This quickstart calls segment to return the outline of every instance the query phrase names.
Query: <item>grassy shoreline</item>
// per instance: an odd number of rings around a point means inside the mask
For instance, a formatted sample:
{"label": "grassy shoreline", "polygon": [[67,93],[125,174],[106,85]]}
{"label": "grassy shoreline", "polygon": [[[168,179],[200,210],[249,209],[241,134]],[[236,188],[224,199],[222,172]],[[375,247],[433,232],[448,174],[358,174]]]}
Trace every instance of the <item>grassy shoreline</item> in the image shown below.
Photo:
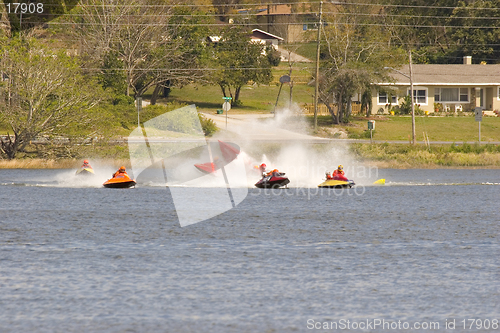
{"label": "grassy shoreline", "polygon": [[[439,168],[500,169],[500,146],[490,145],[471,145],[465,144],[458,146],[452,144],[446,145],[432,145],[428,147],[423,145],[395,144],[382,143],[382,144],[355,143],[350,145],[350,151],[358,158],[368,164],[381,168],[407,169],[412,168],[434,169]],[[78,168],[82,162],[83,158],[42,159],[38,158],[23,158],[12,160],[0,160],[0,169],[65,169]],[[120,165],[130,166],[127,149],[123,149],[119,156],[109,157],[88,156],[88,159],[97,161],[101,164]]]}
{"label": "grassy shoreline", "polygon": [[[80,167],[83,161],[83,159],[70,158],[56,159],[26,158],[21,159],[9,160],[0,160],[0,169],[75,169]],[[121,158],[119,159],[97,159],[100,164],[106,164],[115,165],[119,167],[121,165],[130,166],[129,160]]]}
{"label": "grassy shoreline", "polygon": [[353,144],[349,147],[353,153],[368,163],[381,168],[396,168],[400,169],[415,168],[426,168],[430,169],[441,168],[500,168],[500,146],[492,145],[488,144],[484,145],[477,145],[463,144],[458,146],[453,144],[447,145],[432,145],[428,147],[421,145],[414,146],[409,144],[392,144],[385,143],[381,144]]}

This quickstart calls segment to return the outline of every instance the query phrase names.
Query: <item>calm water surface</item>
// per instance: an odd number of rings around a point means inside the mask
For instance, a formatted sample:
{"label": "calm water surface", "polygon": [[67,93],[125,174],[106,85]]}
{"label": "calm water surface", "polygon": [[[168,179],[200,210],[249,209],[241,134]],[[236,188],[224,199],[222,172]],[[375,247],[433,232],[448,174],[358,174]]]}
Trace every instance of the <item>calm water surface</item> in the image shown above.
{"label": "calm water surface", "polygon": [[[180,228],[168,189],[160,187],[138,187],[134,189],[116,190],[63,181],[68,170],[0,170],[0,332],[279,332],[342,331],[312,329],[332,322],[372,323],[378,319],[388,323],[405,322],[409,324],[435,322],[440,324],[439,329],[425,330],[448,332],[446,322],[456,321],[456,332],[500,332],[500,328],[493,329],[492,323],[500,318],[500,247],[499,242],[500,170],[387,170],[380,170],[379,177],[387,179],[387,186],[371,186],[336,193],[294,188],[274,192],[251,189],[247,198],[236,208],[204,222]],[[463,319],[481,319],[485,326],[462,329]],[[368,326],[367,331],[411,331]]]}

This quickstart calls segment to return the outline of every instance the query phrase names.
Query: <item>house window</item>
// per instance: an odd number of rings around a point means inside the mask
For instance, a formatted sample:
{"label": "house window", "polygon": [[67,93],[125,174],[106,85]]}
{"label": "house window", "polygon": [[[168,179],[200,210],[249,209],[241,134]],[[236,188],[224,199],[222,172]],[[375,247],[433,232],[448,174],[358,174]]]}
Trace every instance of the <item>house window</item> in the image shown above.
{"label": "house window", "polygon": [[379,92],[378,95],[378,103],[379,105],[383,105],[387,104],[387,94]]}
{"label": "house window", "polygon": [[[414,89],[413,93],[414,95],[414,103],[419,104],[427,105],[427,89]],[[411,94],[409,89],[407,92],[408,96],[409,95]]]}
{"label": "house window", "polygon": [[463,102],[468,102],[469,100],[469,89],[467,88],[460,88],[460,101]]}
{"label": "house window", "polygon": [[[378,105],[384,105],[388,104],[389,97],[388,97],[387,93],[379,92],[378,95]],[[397,96],[391,96],[391,104],[396,105],[398,104],[398,100]]]}
{"label": "house window", "polygon": [[497,99],[500,100],[500,86],[498,86],[497,89]]}
{"label": "house window", "polygon": [[435,88],[435,101],[438,102],[469,102],[469,89],[467,88]]}

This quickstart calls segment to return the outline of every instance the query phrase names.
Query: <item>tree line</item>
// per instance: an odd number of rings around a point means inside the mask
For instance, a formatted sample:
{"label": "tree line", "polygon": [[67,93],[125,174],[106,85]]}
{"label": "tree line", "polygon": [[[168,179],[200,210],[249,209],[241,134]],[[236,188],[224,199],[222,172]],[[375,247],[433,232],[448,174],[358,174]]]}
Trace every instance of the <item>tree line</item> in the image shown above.
{"label": "tree line", "polygon": [[[0,154],[6,158],[13,158],[38,136],[53,136],[73,133],[95,133],[99,106],[109,105],[109,109],[125,100],[130,105],[132,100],[152,90],[152,104],[162,92],[166,96],[170,88],[196,82],[220,86],[222,95],[232,97],[234,103],[239,104],[241,88],[249,82],[268,85],[272,78],[272,67],[279,64],[279,56],[273,48],[251,42],[249,36],[256,19],[256,8],[272,4],[268,1],[200,0],[189,3],[178,0],[132,0],[125,2],[106,0],[81,0],[77,6],[75,1],[53,0],[47,2],[47,11],[43,19],[34,15],[22,17],[7,12],[4,4],[2,15],[5,36],[0,41],[0,62],[2,77],[0,89],[0,121],[11,135],[0,140]],[[371,83],[388,79],[387,66],[396,67],[408,63],[408,54],[412,52],[415,63],[458,63],[463,55],[472,55],[477,62],[496,63],[500,62],[499,23],[500,0],[380,0],[376,2],[366,0],[346,1],[324,3],[320,31],[320,76],[310,75],[320,83],[319,101],[327,106],[335,123],[349,121],[351,99],[360,92],[367,115],[371,108]],[[54,26],[55,36],[66,35],[66,47],[78,49],[78,57],[59,50],[51,38],[35,38],[48,22]],[[295,13],[299,14],[304,2],[288,2]],[[310,1],[308,9],[319,15],[319,3]],[[240,16],[236,10],[250,8],[249,15]],[[308,37],[310,41],[316,39],[315,32]]]}

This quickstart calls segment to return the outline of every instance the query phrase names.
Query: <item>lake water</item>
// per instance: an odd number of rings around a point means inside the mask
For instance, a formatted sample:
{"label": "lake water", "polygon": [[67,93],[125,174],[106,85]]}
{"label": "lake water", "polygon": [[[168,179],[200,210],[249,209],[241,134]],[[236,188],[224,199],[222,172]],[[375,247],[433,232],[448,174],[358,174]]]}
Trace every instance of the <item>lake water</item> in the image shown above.
{"label": "lake water", "polygon": [[500,170],[384,170],[377,176],[388,179],[386,186],[366,186],[335,192],[298,188],[276,191],[250,189],[247,198],[235,208],[206,221],[181,228],[168,190],[155,185],[122,190],[100,188],[101,180],[90,185],[75,181],[70,170],[0,170],[0,332],[281,332],[340,331],[399,332],[424,327],[429,329],[416,331],[453,332],[499,332],[500,302]]}

